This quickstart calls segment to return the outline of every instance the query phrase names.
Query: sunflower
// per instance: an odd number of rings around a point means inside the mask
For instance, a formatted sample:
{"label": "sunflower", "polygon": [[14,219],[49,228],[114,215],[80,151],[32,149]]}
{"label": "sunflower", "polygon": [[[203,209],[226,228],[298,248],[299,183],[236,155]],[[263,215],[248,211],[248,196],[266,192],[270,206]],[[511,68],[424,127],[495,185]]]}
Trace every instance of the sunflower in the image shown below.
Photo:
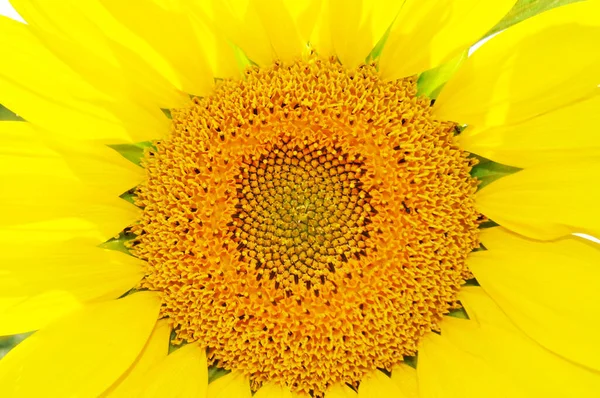
{"label": "sunflower", "polygon": [[469,57],[464,53],[513,7],[514,1],[253,0],[241,1],[94,0],[52,2],[16,0],[12,3],[28,24],[0,19],[2,53],[0,99],[16,120],[0,122],[2,179],[0,336],[36,331],[0,360],[0,395],[4,397],[312,397],[593,397],[600,389],[600,345],[596,343],[600,317],[600,246],[573,233],[600,236],[600,142],[598,138],[600,6],[592,1],[567,5],[534,16],[495,36]]}

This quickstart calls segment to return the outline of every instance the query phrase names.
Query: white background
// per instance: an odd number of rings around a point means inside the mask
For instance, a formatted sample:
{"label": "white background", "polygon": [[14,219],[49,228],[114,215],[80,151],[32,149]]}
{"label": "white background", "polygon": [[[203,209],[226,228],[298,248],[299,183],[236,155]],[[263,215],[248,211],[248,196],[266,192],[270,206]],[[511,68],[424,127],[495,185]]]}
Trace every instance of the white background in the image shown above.
{"label": "white background", "polygon": [[4,15],[13,18],[13,19],[22,20],[19,15],[10,4],[8,0],[0,0],[0,15]]}

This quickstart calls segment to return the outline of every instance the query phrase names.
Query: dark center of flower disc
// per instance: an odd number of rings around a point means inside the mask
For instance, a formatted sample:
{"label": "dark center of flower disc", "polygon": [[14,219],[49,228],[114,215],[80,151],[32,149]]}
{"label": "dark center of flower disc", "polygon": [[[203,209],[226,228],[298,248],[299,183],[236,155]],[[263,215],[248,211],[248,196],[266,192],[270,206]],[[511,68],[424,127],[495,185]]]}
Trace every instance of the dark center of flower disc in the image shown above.
{"label": "dark center of flower disc", "polygon": [[265,279],[274,281],[275,288],[286,288],[293,284],[302,284],[319,295],[319,285],[324,284],[329,274],[335,272],[337,264],[348,261],[348,255],[358,258],[365,253],[365,241],[369,236],[370,213],[374,211],[369,203],[369,195],[361,187],[362,163],[335,148],[320,147],[316,144],[301,147],[284,145],[275,148],[255,161],[247,160],[240,168],[240,173],[236,181],[238,202],[231,226],[233,240],[239,243],[238,248],[243,258],[258,270],[257,280]]}

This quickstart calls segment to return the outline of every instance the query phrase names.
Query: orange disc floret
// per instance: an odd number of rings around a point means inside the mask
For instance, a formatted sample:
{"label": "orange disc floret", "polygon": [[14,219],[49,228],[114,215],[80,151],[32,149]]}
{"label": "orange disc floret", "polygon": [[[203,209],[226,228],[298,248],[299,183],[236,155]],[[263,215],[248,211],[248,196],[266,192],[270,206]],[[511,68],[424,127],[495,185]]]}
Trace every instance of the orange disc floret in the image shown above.
{"label": "orange disc floret", "polygon": [[144,211],[133,232],[138,235],[132,248],[135,255],[147,261],[142,287],[162,293],[162,315],[168,317],[176,332],[176,342],[199,342],[208,347],[211,361],[226,369],[237,369],[250,376],[254,389],[269,380],[289,386],[293,391],[321,396],[327,387],[337,381],[356,385],[366,373],[377,368],[392,369],[406,355],[414,355],[422,335],[438,328],[443,315],[456,306],[456,294],[469,273],[465,264],[466,255],[478,245],[478,214],[473,205],[477,182],[469,174],[473,161],[454,144],[455,124],[433,120],[428,99],[417,97],[415,78],[386,82],[380,80],[374,64],[348,71],[335,60],[311,59],[247,70],[244,81],[222,81],[210,97],[196,99],[190,109],[172,110],[173,132],[144,158],[148,180],[137,189],[137,203]]}

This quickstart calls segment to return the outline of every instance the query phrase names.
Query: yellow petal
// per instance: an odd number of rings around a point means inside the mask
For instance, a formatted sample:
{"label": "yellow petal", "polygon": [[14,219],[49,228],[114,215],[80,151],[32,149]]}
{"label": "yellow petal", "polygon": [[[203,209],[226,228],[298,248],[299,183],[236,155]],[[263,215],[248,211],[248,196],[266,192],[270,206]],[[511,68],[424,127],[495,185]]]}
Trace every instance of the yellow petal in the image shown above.
{"label": "yellow petal", "polygon": [[472,253],[468,260],[469,267],[483,288],[516,325],[543,346],[572,361],[600,371],[600,347],[595,343],[600,325],[600,291],[597,284],[600,279],[600,246],[584,239],[572,236],[553,242],[542,242],[526,239],[499,227],[482,231],[482,242],[488,250]]}
{"label": "yellow petal", "polygon": [[353,389],[348,386],[344,384],[335,384],[327,389],[324,398],[356,398],[358,395]]}
{"label": "yellow petal", "polygon": [[[52,41],[52,36],[44,32],[38,33],[48,47],[73,69],[79,73],[87,82],[108,95],[111,99],[91,101],[108,113],[118,127],[126,131],[128,139],[118,139],[96,134],[87,134],[77,129],[69,129],[63,120],[62,130],[52,131],[57,135],[61,135],[70,140],[89,140],[106,144],[126,143],[154,140],[164,137],[169,130],[172,122],[167,118],[159,107],[165,108],[186,106],[190,99],[182,93],[165,87],[166,83],[155,74],[142,72],[136,62],[129,57],[118,66],[109,66],[99,61],[85,51],[85,47],[76,47],[70,41],[67,45],[63,43],[57,44]],[[131,55],[116,44],[115,52]],[[38,124],[49,128],[41,120]]]}
{"label": "yellow petal", "polygon": [[310,11],[315,10],[316,0],[303,0],[297,3],[281,0],[267,1],[259,0],[213,0],[209,3],[192,5],[198,14],[211,21],[211,25],[219,29],[221,34],[229,38],[233,43],[241,48],[252,61],[260,65],[269,65],[276,59],[288,61],[298,58],[306,51],[307,34],[311,29],[311,25],[315,23],[317,14]]}
{"label": "yellow petal", "polygon": [[435,67],[447,62],[481,38],[485,33],[509,11],[514,4],[515,0],[505,0],[492,2],[480,0],[406,0],[393,25],[381,55],[380,68],[383,78],[388,79],[396,79],[416,74]]}
{"label": "yellow petal", "polygon": [[223,0],[213,0],[202,5],[198,4],[201,9],[199,12],[211,21],[211,25],[219,28],[219,34],[223,35],[242,50],[252,61],[260,65],[269,65],[274,57],[266,31],[261,22],[257,12],[253,4],[248,0],[231,1]]}
{"label": "yellow petal", "polygon": [[0,362],[0,395],[4,397],[41,397],[98,396],[125,372],[134,361],[145,344],[154,326],[160,305],[160,301],[155,293],[137,293],[125,298],[88,306],[71,313],[32,335],[8,353]]}
{"label": "yellow petal", "polygon": [[130,141],[129,134],[117,118],[103,107],[95,104],[110,100],[106,95],[96,90],[71,71],[39,43],[26,25],[6,18],[0,18],[0,44],[5,52],[0,73],[0,90],[3,104],[27,120],[54,132],[66,134],[65,130],[79,137],[87,137],[98,140]]}
{"label": "yellow petal", "polygon": [[207,398],[249,398],[252,396],[248,378],[238,371],[234,371],[219,378],[208,385],[208,389]]}
{"label": "yellow petal", "polygon": [[[371,22],[369,13],[363,9],[366,2],[359,0],[352,0],[348,1],[338,0],[330,0],[327,12],[331,34],[332,48],[334,53],[347,68],[354,68],[364,61],[378,39],[373,37],[369,26]],[[361,24],[363,18],[368,19]]]}
{"label": "yellow petal", "polygon": [[421,73],[418,78],[417,85],[417,96],[424,95],[432,99],[435,99],[445,84],[448,78],[454,74],[468,57],[468,50],[462,52],[457,56],[453,58],[449,61],[437,67]]}
{"label": "yellow petal", "polygon": [[[181,83],[177,74],[167,60],[153,48],[150,44],[130,29],[130,27],[122,24],[106,8],[103,0],[95,0],[82,2],[77,0],[68,0],[71,4],[68,6],[78,10],[87,19],[93,22],[99,29],[103,35],[109,38],[114,42],[122,43],[126,47],[138,54],[145,62],[145,66],[150,66],[160,75],[176,86]],[[54,7],[49,7],[43,11],[47,14],[53,13],[54,18],[62,18],[63,14]],[[71,29],[68,33],[69,38],[77,40],[77,29]],[[61,27],[66,30],[64,22]],[[85,40],[79,40],[85,44]],[[152,84],[152,82],[146,82],[146,84]]]}
{"label": "yellow petal", "polygon": [[[3,267],[13,267],[17,264],[21,264],[22,258],[26,259],[34,253],[41,255],[49,249],[55,250],[61,245],[69,250],[68,242],[87,240],[93,243],[94,248],[106,239],[94,223],[76,218],[64,218],[55,220],[0,227],[0,235],[1,249],[0,262]],[[50,307],[56,307],[55,313],[64,313],[63,307],[69,309],[77,307],[79,301],[72,293],[65,291],[49,292],[51,299],[44,300],[44,294],[40,294],[34,297],[18,296],[19,292],[14,290],[16,286],[21,288],[22,284],[14,275],[10,276],[7,274],[2,280],[0,290],[6,294],[12,289],[17,296],[5,297],[4,304],[0,305],[4,310],[2,318],[6,321],[3,326],[4,330],[15,328],[20,331],[38,329],[49,319],[42,308],[48,308],[47,313],[51,312]],[[41,319],[26,316],[36,310]],[[10,322],[6,311],[10,306],[13,314]],[[26,317],[22,319],[14,317],[21,317],[24,313]],[[14,333],[6,331],[2,333]],[[70,253],[66,253],[67,258]],[[9,259],[17,258],[13,261]],[[49,270],[45,270],[47,275]]]}
{"label": "yellow petal", "polygon": [[82,218],[96,224],[106,240],[116,235],[125,227],[134,222],[139,216],[140,210],[131,204],[116,196],[108,195],[104,192],[66,178],[45,178],[38,176],[39,181],[28,175],[26,179],[21,175],[5,175],[0,171],[3,181],[0,191],[0,207],[4,209],[10,209],[0,221],[0,225],[4,226],[24,224],[39,221],[45,221],[71,217]]}
{"label": "yellow petal", "polygon": [[322,9],[322,0],[303,0],[299,1],[295,0],[283,0],[284,5],[290,14],[297,28],[298,34],[302,41],[303,45],[306,45],[315,27],[316,21]]}
{"label": "yellow petal", "polygon": [[332,40],[331,23],[332,18],[331,15],[331,6],[329,0],[322,0],[321,12],[318,15],[316,23],[309,40],[310,44],[316,51],[320,55],[324,57],[330,57],[335,56],[336,53],[334,49]]}
{"label": "yellow petal", "polygon": [[22,333],[41,328],[54,319],[79,307],[83,303],[116,299],[137,285],[143,275],[142,261],[119,252],[98,248],[95,243],[83,241],[51,242],[44,244],[36,242],[10,242],[1,241],[0,246],[0,278],[1,294],[6,304],[0,311],[3,322],[0,325],[0,335]]}
{"label": "yellow petal", "polygon": [[[163,107],[175,106],[185,99],[185,95],[174,87],[168,80],[173,73],[163,58],[154,51],[142,40],[116,20],[99,1],[93,0],[82,2],[74,0],[65,0],[55,4],[45,1],[31,1],[17,0],[12,3],[30,25],[33,32],[59,57],[99,89],[117,96],[127,93],[143,102],[156,102]],[[125,59],[121,58],[126,49],[140,55],[137,59],[128,54]]]}
{"label": "yellow petal", "polygon": [[[176,73],[180,83],[178,86],[184,91],[198,95],[204,95],[210,92],[213,86],[213,78],[211,69],[195,31],[190,20],[183,10],[170,4],[160,4],[156,1],[138,0],[128,1],[126,5],[116,0],[103,0],[102,5],[122,24],[144,40],[167,61]],[[160,29],[155,28],[160,25]]]}
{"label": "yellow petal", "polygon": [[42,176],[62,176],[70,178],[74,181],[82,181],[94,187],[117,196],[138,184],[143,178],[144,174],[141,168],[128,161],[114,150],[101,144],[77,142],[57,137],[50,132],[37,128],[28,122],[0,122],[0,134],[4,138],[0,144],[0,169],[10,169],[11,174],[27,176],[36,175],[38,179]]}
{"label": "yellow petal", "polygon": [[251,0],[212,0],[208,2],[191,2],[199,14],[208,19],[213,27],[219,28],[219,34],[223,35],[234,44],[241,48],[252,61],[260,65],[267,65],[271,64],[274,57],[266,31],[261,22],[255,7]]}
{"label": "yellow petal", "polygon": [[144,180],[145,174],[144,170],[123,157],[123,156],[113,149],[103,145],[92,144],[69,145],[65,142],[61,143],[49,143],[60,155],[64,160],[73,174],[88,185],[95,189],[97,188],[107,193],[117,196],[134,187]]}
{"label": "yellow petal", "polygon": [[252,396],[255,398],[293,398],[298,396],[297,394],[293,394],[287,388],[271,382],[265,384]]}
{"label": "yellow petal", "polygon": [[[129,61],[124,70],[116,59],[112,65],[108,60],[90,52],[93,47],[89,40],[83,44],[74,43],[38,27],[2,20],[0,24],[1,37],[9,38],[6,43],[1,43],[10,53],[4,60],[2,72],[7,75],[0,82],[5,88],[3,102],[30,122],[43,126],[57,134],[68,136],[72,139],[89,139],[107,141],[138,141],[166,130],[164,123],[169,123],[158,108],[150,109],[139,104],[147,104],[155,94],[154,102],[183,104],[181,94],[174,100],[166,94],[156,88],[161,80],[157,76],[140,73],[139,68],[128,74],[123,72],[135,66]],[[140,84],[151,88],[143,90]],[[41,70],[35,65],[45,65]],[[50,15],[56,9],[51,6]],[[32,105],[48,108],[40,109]],[[90,37],[79,32],[80,36]],[[70,70],[63,62],[69,64]]]}
{"label": "yellow petal", "polygon": [[98,227],[89,221],[77,218],[64,218],[55,220],[42,221],[31,223],[9,226],[0,227],[0,241],[8,246],[14,244],[28,244],[31,250],[36,250],[37,246],[46,247],[50,244],[67,241],[73,239],[90,239],[100,243],[104,241],[103,235],[98,229]]}
{"label": "yellow petal", "polygon": [[[192,25],[197,36],[201,38],[202,47],[208,61],[214,77],[222,79],[235,78],[239,78],[242,71],[238,64],[236,50],[216,28],[212,27],[210,22],[204,16],[200,16],[191,10],[190,15]],[[197,4],[195,1],[191,4]]]}
{"label": "yellow petal", "polygon": [[[34,131],[28,123],[20,122],[2,122],[0,126],[0,131],[6,135],[6,142],[0,146],[1,161],[0,173],[3,183],[0,187],[0,203],[4,209],[11,209],[0,221],[0,225],[7,226],[67,218],[84,218],[97,225],[106,240],[116,234],[136,219],[139,213],[139,209],[116,196],[141,177],[140,171],[131,172],[132,165],[127,165],[112,149],[88,145],[67,143],[63,144],[41,142],[46,139],[43,132]],[[113,182],[105,181],[112,178]]]}
{"label": "yellow petal", "polygon": [[[593,397],[600,388],[600,373],[577,365],[572,362],[549,351],[527,336],[512,323],[488,295],[479,287],[468,287],[462,289],[459,297],[472,320],[464,320],[448,317],[446,322],[442,326],[442,335],[446,335],[447,339],[461,349],[482,360],[500,374],[504,374],[506,378],[499,380],[504,384],[515,383],[529,397]],[[499,386],[498,391],[507,392],[505,387]],[[480,396],[489,396],[485,388]],[[420,379],[422,389],[425,381]],[[419,368],[421,365],[421,357],[419,357]],[[507,393],[503,396],[513,396]]]}
{"label": "yellow petal", "polygon": [[145,377],[139,379],[137,389],[131,391],[131,396],[165,398],[194,397],[205,397],[206,395],[208,380],[208,371],[205,350],[196,344],[187,344],[172,353],[145,373]]}
{"label": "yellow petal", "polygon": [[299,58],[305,52],[309,36],[316,21],[320,4],[320,1],[314,0],[303,0],[299,1],[287,0],[255,0],[256,8],[259,17],[264,27],[274,53],[278,59],[285,61],[291,61]]}
{"label": "yellow petal", "polygon": [[[508,373],[503,372],[501,364],[496,366],[475,353],[468,347],[458,346],[446,336],[446,329],[442,329],[442,335],[430,333],[425,336],[420,344],[417,371],[419,383],[419,398],[453,397],[470,398],[488,397],[492,398],[519,397],[524,398],[529,397],[519,387],[515,386]],[[474,322],[457,319],[463,323],[464,328],[468,330],[476,326]],[[511,347],[501,347],[506,349]]]}
{"label": "yellow petal", "polygon": [[126,81],[131,81],[139,83],[137,87],[141,94],[145,94],[156,100],[152,105],[162,108],[176,108],[186,106],[189,102],[189,96],[182,91],[175,89],[158,71],[154,70],[142,56],[135,51],[125,46],[120,41],[109,41],[108,45],[119,61]]}
{"label": "yellow petal", "polygon": [[[82,303],[72,293],[65,291],[48,290],[36,295],[26,296],[6,296],[0,297],[0,317],[2,321],[0,324],[0,335],[4,336],[28,332],[40,329],[54,321],[82,307]],[[4,284],[3,280],[0,284]]]}
{"label": "yellow petal", "polygon": [[402,362],[400,365],[392,369],[391,380],[396,383],[399,388],[406,398],[419,398],[418,389],[418,385],[417,374],[416,369]]}
{"label": "yellow petal", "polygon": [[242,70],[239,67],[235,48],[226,38],[216,24],[214,20],[207,16],[206,9],[210,7],[209,2],[198,2],[191,0],[183,0],[182,4],[184,11],[189,15],[192,26],[197,37],[199,37],[207,61],[210,65],[212,71],[212,75],[216,78],[240,78]]}
{"label": "yellow petal", "polygon": [[[83,110],[73,109],[84,102],[73,99],[62,99],[49,96],[43,92],[25,86],[0,75],[0,90],[3,94],[3,104],[30,122],[50,131],[81,138],[116,143],[133,141],[125,127],[116,120],[110,121],[105,118],[101,119]],[[64,124],[66,120],[70,121],[68,125]],[[106,117],[111,118],[112,114]]]}
{"label": "yellow petal", "polygon": [[[107,38],[103,38],[105,46],[115,59],[112,61],[92,53],[89,48],[89,43],[78,43],[64,39],[33,26],[30,29],[43,43],[56,56],[81,76],[86,82],[114,100],[100,103],[115,115],[121,109],[125,112],[123,118],[138,135],[141,126],[133,125],[133,121],[142,121],[144,116],[152,121],[164,116],[158,108],[177,107],[183,106],[190,100],[185,94],[178,90],[167,80],[131,50]],[[155,112],[151,112],[149,107],[154,107]],[[102,34],[96,27],[97,34]],[[144,128],[150,125],[146,122]]]}
{"label": "yellow petal", "polygon": [[365,376],[360,382],[358,390],[358,398],[375,398],[392,397],[405,398],[405,396],[402,392],[397,384],[392,381],[389,377],[379,370],[376,370]]}
{"label": "yellow petal", "polygon": [[118,251],[99,248],[94,240],[79,239],[62,242],[53,242],[45,244],[36,244],[32,247],[31,242],[9,242],[11,243],[0,242],[1,262],[0,269],[2,280],[9,279],[13,281],[12,288],[6,286],[2,291],[2,296],[14,296],[33,295],[48,290],[68,291],[81,301],[115,299],[135,286],[143,275],[143,261]]}
{"label": "yellow petal", "polygon": [[172,332],[168,320],[164,319],[157,322],[154,329],[141,353],[136,360],[131,366],[108,390],[103,393],[102,397],[131,397],[134,392],[148,383],[147,373],[152,368],[165,360],[168,354],[170,333]]}
{"label": "yellow petal", "polygon": [[600,95],[593,96],[547,113],[531,118],[519,123],[497,126],[489,128],[468,128],[458,136],[459,144],[463,149],[503,164],[508,164],[523,168],[537,164],[564,161],[590,156],[600,156],[600,135],[596,133],[600,127],[600,117],[597,111],[600,107]]}
{"label": "yellow petal", "polygon": [[583,159],[557,163],[538,165],[502,178],[488,185],[476,194],[476,204],[481,212],[499,224],[511,230],[534,239],[550,240],[576,232],[588,234],[594,236],[600,236],[600,186],[594,182],[600,179],[600,159]]}
{"label": "yellow petal", "polygon": [[[144,141],[154,141],[165,137],[170,130],[172,122],[167,118],[162,110],[156,106],[149,106],[149,105],[131,102],[135,100],[135,98],[131,100],[118,100],[108,103],[103,103],[103,106],[119,119],[119,123],[126,129],[131,139],[127,142],[132,142],[136,143]],[[107,144],[119,144],[122,142],[103,140],[102,143]],[[143,91],[136,88],[134,91]],[[189,96],[186,101],[190,100]],[[70,138],[73,137],[71,132]],[[187,106],[185,104],[181,107]]]}
{"label": "yellow petal", "polygon": [[[26,21],[28,25],[44,31],[53,35],[77,42],[86,42],[90,45],[90,49],[94,54],[103,56],[108,60],[112,60],[110,53],[106,47],[106,43],[101,35],[95,30],[89,19],[85,17],[80,8],[75,1],[69,0],[65,0],[52,4],[46,1],[40,0],[10,0],[11,4]],[[96,11],[98,11],[98,1],[92,0],[88,0],[88,5],[82,7],[91,7],[96,6]]]}
{"label": "yellow petal", "polygon": [[402,1],[377,0],[372,1],[354,0],[349,1],[335,0],[325,0],[323,6],[323,10],[310,41],[320,55],[327,56],[337,56],[346,67],[353,68],[364,62],[367,57],[392,23],[403,3]]}
{"label": "yellow petal", "polygon": [[44,143],[44,135],[40,133],[42,129],[36,129],[31,123],[18,121],[2,121],[0,124],[0,134],[3,138],[0,144],[0,169],[7,170],[16,175],[37,173],[40,177],[48,175],[71,177],[73,181],[77,181],[63,157],[49,146]]}
{"label": "yellow petal", "polygon": [[550,111],[587,97],[597,90],[600,53],[588,49],[594,48],[600,40],[600,25],[597,17],[600,10],[600,4],[594,1],[571,4],[556,8],[526,20],[495,36],[474,53],[448,82],[437,99],[434,109],[436,117],[480,127],[501,125],[507,123],[515,123]]}

